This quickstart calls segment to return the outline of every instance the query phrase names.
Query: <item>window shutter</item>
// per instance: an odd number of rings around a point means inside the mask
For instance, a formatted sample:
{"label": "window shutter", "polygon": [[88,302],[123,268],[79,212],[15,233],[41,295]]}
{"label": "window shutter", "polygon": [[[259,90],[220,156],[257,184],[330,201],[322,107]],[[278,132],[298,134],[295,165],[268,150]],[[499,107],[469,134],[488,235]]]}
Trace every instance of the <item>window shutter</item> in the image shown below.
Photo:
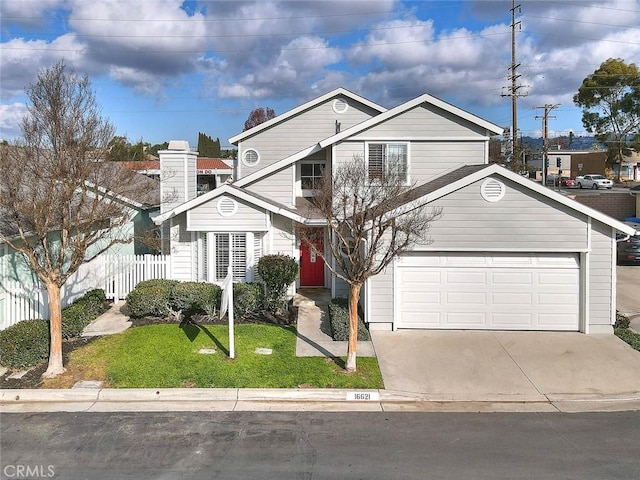
{"label": "window shutter", "polygon": [[384,174],[384,165],[385,149],[386,145],[382,144],[369,144],[368,149],[368,171],[369,179],[382,179]]}

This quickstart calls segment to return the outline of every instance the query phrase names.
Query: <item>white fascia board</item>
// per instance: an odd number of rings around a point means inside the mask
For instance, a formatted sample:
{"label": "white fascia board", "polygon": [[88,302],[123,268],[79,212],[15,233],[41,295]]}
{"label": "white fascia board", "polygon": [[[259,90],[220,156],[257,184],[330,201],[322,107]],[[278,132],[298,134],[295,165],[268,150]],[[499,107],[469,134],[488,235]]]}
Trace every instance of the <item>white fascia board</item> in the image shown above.
{"label": "white fascia board", "polygon": [[450,104],[440,100],[428,94],[424,94],[406,102],[358,124],[337,134],[323,140],[318,144],[323,148],[381,123],[418,106],[423,103],[427,103],[446,111],[496,134],[502,134],[504,129],[483,119]]}
{"label": "white fascia board", "polygon": [[276,124],[284,121],[291,117],[317,105],[335,96],[342,95],[365,105],[380,112],[386,112],[385,108],[369,100],[343,88],[341,87],[309,101],[250,129],[234,136],[228,139],[229,143],[235,145],[242,140]]}
{"label": "white fascia board", "polygon": [[283,216],[300,223],[305,223],[306,219],[302,216],[283,208],[278,207],[272,204],[255,197],[246,191],[238,189],[226,184],[205,194],[188,201],[168,212],[153,219],[154,223],[159,225],[168,219],[178,215],[184,212],[192,209],[200,205],[225,194],[239,198],[253,205]]}
{"label": "white fascia board", "polygon": [[271,174],[282,168],[286,167],[295,162],[321,150],[320,145],[313,145],[288,157],[282,159],[270,165],[234,182],[234,185],[238,187],[242,187],[254,182],[259,179]]}

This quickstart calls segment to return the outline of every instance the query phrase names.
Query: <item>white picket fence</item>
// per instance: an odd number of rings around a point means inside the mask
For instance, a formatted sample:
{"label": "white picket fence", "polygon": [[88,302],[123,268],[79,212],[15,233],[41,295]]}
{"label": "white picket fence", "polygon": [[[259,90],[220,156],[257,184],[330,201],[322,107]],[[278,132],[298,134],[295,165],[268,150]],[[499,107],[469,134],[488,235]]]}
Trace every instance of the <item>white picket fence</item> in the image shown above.
{"label": "white picket fence", "polygon": [[[86,291],[97,288],[104,289],[107,298],[114,301],[118,301],[126,297],[140,281],[161,278],[170,278],[171,266],[170,255],[102,255],[91,262],[83,265],[66,283],[61,292],[61,299],[63,308],[82,296]],[[40,283],[30,283],[9,281],[5,279],[0,286],[0,331],[22,320],[36,318],[49,318],[49,309],[47,292]]]}

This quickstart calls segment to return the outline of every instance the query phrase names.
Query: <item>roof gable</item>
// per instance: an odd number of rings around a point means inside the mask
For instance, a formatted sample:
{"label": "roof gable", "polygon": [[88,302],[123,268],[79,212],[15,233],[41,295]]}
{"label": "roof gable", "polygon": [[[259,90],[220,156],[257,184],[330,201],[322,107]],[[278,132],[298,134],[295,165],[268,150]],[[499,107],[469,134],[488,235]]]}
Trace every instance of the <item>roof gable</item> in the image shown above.
{"label": "roof gable", "polygon": [[385,112],[387,109],[379,105],[344,88],[341,87],[334,90],[292,109],[252,128],[229,138],[229,142],[235,145],[242,140],[248,137],[255,135],[261,131],[283,122],[292,117],[304,111],[312,108],[336,96],[341,95],[367,106],[379,112]]}
{"label": "roof gable", "polygon": [[500,134],[503,132],[503,128],[441,100],[428,94],[424,94],[367,120],[323,140],[319,142],[319,146],[323,148],[341,141],[408,111],[424,103],[434,106],[466,121],[487,130],[491,133]]}
{"label": "roof gable", "polygon": [[465,166],[447,173],[431,181],[417,187],[408,193],[406,200],[403,205],[396,209],[397,215],[411,208],[406,205],[415,205],[429,203],[456,191],[466,186],[493,175],[497,175],[506,178],[528,190],[533,191],[551,200],[603,223],[621,232],[631,235],[635,233],[634,228],[605,214],[562,195],[533,181],[496,164],[485,166]]}

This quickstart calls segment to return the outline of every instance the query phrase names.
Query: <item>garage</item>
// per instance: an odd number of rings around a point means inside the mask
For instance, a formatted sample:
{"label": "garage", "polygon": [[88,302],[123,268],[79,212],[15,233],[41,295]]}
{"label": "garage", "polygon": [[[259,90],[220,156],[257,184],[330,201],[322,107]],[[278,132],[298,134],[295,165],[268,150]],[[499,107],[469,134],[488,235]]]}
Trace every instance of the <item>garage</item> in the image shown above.
{"label": "garage", "polygon": [[579,331],[580,275],[578,255],[573,253],[562,253],[558,254],[460,253],[432,254],[415,252],[401,256],[396,266],[397,281],[395,295],[396,328],[435,329],[523,330]]}

